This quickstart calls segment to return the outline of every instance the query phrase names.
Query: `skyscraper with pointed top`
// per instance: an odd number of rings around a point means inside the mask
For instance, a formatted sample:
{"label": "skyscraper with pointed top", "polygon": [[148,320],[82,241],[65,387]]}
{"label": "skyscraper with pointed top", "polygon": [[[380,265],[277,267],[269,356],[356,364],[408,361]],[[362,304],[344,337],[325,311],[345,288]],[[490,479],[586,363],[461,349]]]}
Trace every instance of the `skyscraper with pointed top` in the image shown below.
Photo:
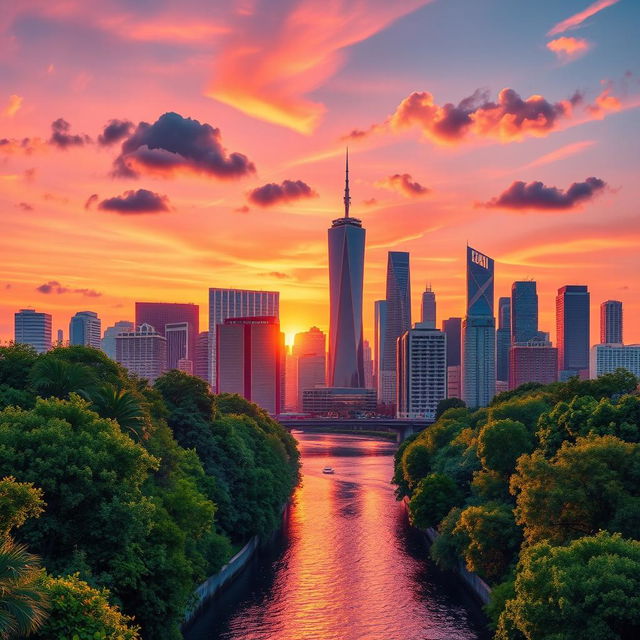
{"label": "skyscraper with pointed top", "polygon": [[333,220],[328,237],[330,296],[330,328],[329,337],[328,386],[359,388],[365,387],[363,356],[363,340],[362,317],[365,233],[361,220],[349,216],[351,199],[349,189],[348,151],[347,149],[345,172],[344,217]]}

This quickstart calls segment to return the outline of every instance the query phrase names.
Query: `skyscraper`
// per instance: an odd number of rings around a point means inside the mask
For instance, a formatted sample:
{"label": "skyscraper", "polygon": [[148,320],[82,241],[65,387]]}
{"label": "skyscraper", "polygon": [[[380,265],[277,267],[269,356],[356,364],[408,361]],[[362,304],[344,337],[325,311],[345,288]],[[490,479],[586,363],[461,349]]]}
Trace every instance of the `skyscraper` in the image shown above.
{"label": "skyscraper", "polygon": [[509,381],[509,351],[511,344],[511,298],[507,297],[500,297],[498,305],[498,328],[496,332],[496,374],[497,380],[504,381]]}
{"label": "skyscraper", "polygon": [[77,345],[90,346],[100,350],[101,344],[101,322],[97,314],[92,311],[83,311],[77,313],[71,318],[69,328],[69,345]]}
{"label": "skyscraper", "polygon": [[430,285],[428,285],[422,295],[421,306],[421,323],[424,327],[436,329],[436,297]]}
{"label": "skyscraper", "polygon": [[551,346],[551,342],[533,339],[527,343],[517,343],[512,346],[509,353],[510,359],[510,368],[509,389],[514,389],[525,383],[534,382],[545,384],[556,382],[558,378],[558,349]]}
{"label": "skyscraper", "polygon": [[374,304],[374,387],[377,392],[377,401],[381,402],[382,393],[381,376],[381,370],[384,357],[384,334],[386,322],[387,303],[386,300],[377,300]]}
{"label": "skyscraper", "polygon": [[116,360],[130,371],[152,382],[166,371],[166,339],[152,326],[148,324],[141,324],[135,331],[119,333],[115,338],[116,346]]}
{"label": "skyscraper", "polygon": [[195,361],[193,371],[194,375],[205,381],[208,381],[209,349],[209,336],[208,331],[201,331],[198,335],[195,352]]}
{"label": "skyscraper", "polygon": [[414,328],[407,331],[397,341],[397,361],[398,365],[397,382],[397,417],[401,418],[434,420],[438,403],[447,396],[446,337],[446,333],[419,322]]}
{"label": "skyscraper", "polygon": [[609,300],[602,303],[600,310],[600,342],[603,344],[623,344],[623,313],[622,302],[613,300]]}
{"label": "skyscraper", "polygon": [[368,340],[363,340],[363,359],[365,379],[365,388],[370,389],[374,389],[374,369],[371,346]]}
{"label": "skyscraper", "polygon": [[525,343],[538,337],[538,299],[535,281],[517,281],[512,284],[511,301],[511,343]]}
{"label": "skyscraper", "polygon": [[217,384],[217,376],[216,372],[217,362],[216,352],[217,348],[217,327],[229,318],[236,318],[263,317],[267,316],[279,319],[279,292],[236,289],[209,288],[209,337],[210,341],[209,354],[209,380],[214,390]]}
{"label": "skyscraper", "polygon": [[461,389],[461,335],[462,319],[458,317],[452,317],[442,322],[442,330],[446,335],[447,371],[447,397],[452,398],[461,398],[462,394]]}
{"label": "skyscraper", "polygon": [[32,309],[22,309],[14,314],[14,338],[16,343],[26,344],[32,346],[39,353],[44,353],[51,349],[52,345],[52,338],[51,315],[43,312],[37,312]]}
{"label": "skyscraper", "polygon": [[596,344],[591,348],[590,361],[590,377],[593,379],[605,374],[614,372],[619,368],[623,368],[640,378],[640,344],[624,345],[619,343]]}
{"label": "skyscraper", "polygon": [[276,317],[264,317],[228,318],[218,326],[216,335],[217,341],[217,393],[236,393],[255,403],[273,415],[280,414],[283,391],[281,386],[284,378],[281,371],[284,360],[279,323]]}
{"label": "skyscraper", "polygon": [[294,344],[292,353],[296,360],[296,392],[297,398],[296,402],[297,410],[302,410],[303,390],[326,386],[326,335],[317,327],[312,327],[309,331],[299,333],[294,336]]}
{"label": "skyscraper", "polygon": [[388,252],[386,291],[387,311],[385,327],[383,359],[381,369],[381,402],[387,405],[396,405],[397,350],[397,341],[411,326],[410,258],[408,252]]}
{"label": "skyscraper", "polygon": [[333,220],[328,237],[330,296],[330,317],[328,383],[329,387],[364,388],[362,308],[365,240],[366,234],[359,219],[349,217],[350,199],[349,188],[348,157],[347,155],[344,202],[344,217]]}
{"label": "skyscraper", "polygon": [[467,313],[463,324],[462,393],[462,398],[469,407],[474,408],[487,406],[495,394],[496,373],[495,362],[496,353],[495,348],[494,285],[494,260],[468,246],[467,251]]}
{"label": "skyscraper", "polygon": [[190,339],[192,332],[189,322],[175,322],[165,324],[165,329],[164,334],[166,339],[167,349],[167,369],[170,370],[174,369],[187,370],[189,365],[184,364],[180,366],[181,361],[191,362],[191,371],[193,371],[193,361],[189,357],[189,352],[193,353],[195,358],[195,347],[190,349]]}
{"label": "skyscraper", "polygon": [[587,377],[589,368],[590,311],[590,295],[586,285],[568,285],[559,289],[556,299],[556,322],[559,378],[562,382],[573,376]]}
{"label": "skyscraper", "polygon": [[134,327],[134,323],[130,321],[121,321],[115,322],[114,326],[105,329],[101,343],[101,347],[102,349],[108,357],[114,360],[116,359],[116,336],[120,333],[133,331]]}

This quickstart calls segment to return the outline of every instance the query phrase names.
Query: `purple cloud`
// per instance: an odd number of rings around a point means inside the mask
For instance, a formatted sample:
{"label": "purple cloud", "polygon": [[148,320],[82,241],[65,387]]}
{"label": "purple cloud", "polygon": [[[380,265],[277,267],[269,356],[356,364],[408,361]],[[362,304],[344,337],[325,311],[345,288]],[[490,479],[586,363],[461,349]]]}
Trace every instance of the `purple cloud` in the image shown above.
{"label": "purple cloud", "polygon": [[287,203],[301,199],[317,197],[317,193],[308,185],[304,182],[300,180],[293,181],[289,180],[284,180],[281,184],[269,183],[254,189],[248,194],[248,198],[251,203],[261,207],[267,207],[281,203]]}
{"label": "purple cloud", "polygon": [[130,135],[131,131],[134,127],[134,123],[130,121],[126,120],[111,119],[104,128],[102,133],[98,137],[98,143],[102,146],[108,146],[120,141]]}
{"label": "purple cloud", "polygon": [[140,189],[127,191],[121,196],[117,196],[103,200],[99,203],[98,208],[102,210],[115,212],[121,214],[137,214],[166,212],[171,210],[169,200],[167,196],[158,194],[145,189]]}

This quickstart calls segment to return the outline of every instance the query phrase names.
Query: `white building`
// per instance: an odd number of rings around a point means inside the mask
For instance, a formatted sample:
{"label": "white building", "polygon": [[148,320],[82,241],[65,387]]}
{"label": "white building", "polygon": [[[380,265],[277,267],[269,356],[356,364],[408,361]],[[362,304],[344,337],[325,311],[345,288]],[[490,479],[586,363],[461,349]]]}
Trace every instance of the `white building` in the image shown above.
{"label": "white building", "polygon": [[166,371],[167,352],[166,343],[166,338],[159,333],[150,324],[141,324],[136,331],[119,333],[116,337],[116,360],[130,371],[152,382]]}
{"label": "white building", "polygon": [[629,345],[613,344],[598,344],[591,347],[590,358],[590,378],[594,379],[602,375],[613,372],[619,368],[623,368],[640,377],[640,344]]}
{"label": "white building", "polygon": [[134,323],[130,321],[124,321],[122,320],[115,323],[114,326],[106,328],[101,342],[101,348],[108,357],[114,360],[116,359],[116,338],[119,333],[130,332],[134,330]]}
{"label": "white building", "polygon": [[446,333],[417,322],[414,328],[407,331],[399,338],[397,356],[398,367],[397,376],[397,417],[401,418],[434,420],[438,403],[447,396]]}
{"label": "white building", "polygon": [[46,313],[38,312],[32,309],[23,309],[14,314],[14,334],[15,342],[32,346],[40,353],[46,353],[52,346],[52,325],[51,315]]}

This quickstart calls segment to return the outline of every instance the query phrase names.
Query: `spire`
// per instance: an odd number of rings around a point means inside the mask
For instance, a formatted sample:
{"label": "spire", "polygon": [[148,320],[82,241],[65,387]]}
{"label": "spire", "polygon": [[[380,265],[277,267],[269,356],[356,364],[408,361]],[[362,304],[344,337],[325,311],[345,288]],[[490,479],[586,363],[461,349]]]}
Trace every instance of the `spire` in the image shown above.
{"label": "spire", "polygon": [[345,186],[344,200],[345,214],[345,218],[349,218],[349,212],[350,204],[351,200],[349,190],[349,180],[348,157],[348,146],[346,149],[346,163]]}

